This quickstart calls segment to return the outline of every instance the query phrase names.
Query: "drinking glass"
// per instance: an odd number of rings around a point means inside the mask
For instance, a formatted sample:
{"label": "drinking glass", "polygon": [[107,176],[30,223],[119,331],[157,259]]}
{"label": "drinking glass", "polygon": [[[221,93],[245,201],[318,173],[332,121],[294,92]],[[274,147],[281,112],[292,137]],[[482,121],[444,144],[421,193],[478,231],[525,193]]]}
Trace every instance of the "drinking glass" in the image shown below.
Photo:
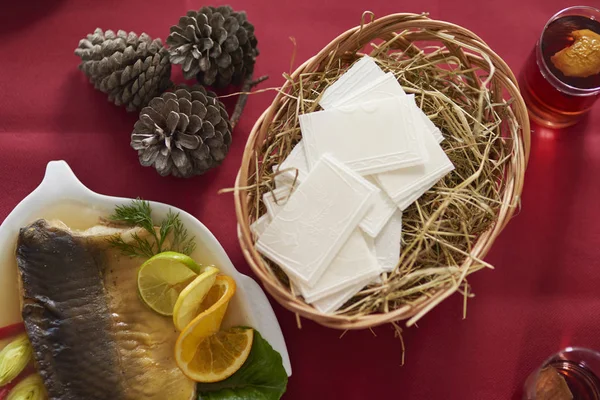
{"label": "drinking glass", "polygon": [[550,357],[536,370],[529,376],[525,384],[523,400],[560,400],[564,399],[583,400],[600,400],[600,353],[590,349],[575,347],[569,347]]}
{"label": "drinking glass", "polygon": [[[553,16],[546,24],[539,39],[525,64],[520,77],[521,92],[526,103],[531,120],[543,126],[554,128],[563,128],[575,124],[592,106],[600,94],[600,73],[584,77],[566,76],[554,63],[553,58],[558,52],[571,46],[580,46],[586,43],[581,43],[574,37],[573,32],[581,32],[586,29],[600,35],[600,10],[587,6],[574,6],[562,10]],[[594,43],[593,40],[588,40],[587,44]],[[595,44],[600,45],[600,41]]]}

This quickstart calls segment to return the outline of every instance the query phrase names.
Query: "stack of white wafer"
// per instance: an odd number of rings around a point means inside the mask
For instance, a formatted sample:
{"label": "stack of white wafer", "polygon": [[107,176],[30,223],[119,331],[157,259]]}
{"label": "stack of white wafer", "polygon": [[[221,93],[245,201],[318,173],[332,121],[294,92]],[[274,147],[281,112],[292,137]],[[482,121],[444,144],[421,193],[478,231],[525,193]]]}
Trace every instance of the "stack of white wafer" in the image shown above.
{"label": "stack of white wafer", "polygon": [[279,265],[290,278],[294,291],[324,314],[334,312],[367,285],[381,281],[381,274],[393,271],[399,259],[402,228],[402,212],[454,168],[439,143],[443,140],[442,134],[416,104],[413,96],[405,93],[393,74],[383,72],[370,57],[364,56],[323,93],[319,103],[324,110],[299,116],[303,138],[276,170],[276,189],[264,195],[263,199],[267,212],[252,225],[258,251]]}

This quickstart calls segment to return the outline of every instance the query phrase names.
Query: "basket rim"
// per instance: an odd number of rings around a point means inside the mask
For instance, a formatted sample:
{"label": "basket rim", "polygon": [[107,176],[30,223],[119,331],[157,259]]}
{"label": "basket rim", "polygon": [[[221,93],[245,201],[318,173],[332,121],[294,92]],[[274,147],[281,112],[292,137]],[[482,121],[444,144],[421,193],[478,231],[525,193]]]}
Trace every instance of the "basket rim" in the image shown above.
{"label": "basket rim", "polygon": [[[325,314],[294,296],[274,275],[255,248],[250,229],[247,199],[249,194],[244,188],[248,182],[250,165],[256,161],[256,145],[265,134],[268,126],[265,122],[272,120],[285,93],[291,84],[289,79],[284,84],[272,102],[263,112],[254,125],[245,145],[240,168],[236,177],[234,192],[238,238],[245,258],[266,289],[284,308],[325,326],[340,329],[362,329],[410,318],[409,323],[414,322],[437,304],[455,292],[458,287],[450,288],[438,288],[433,296],[424,295],[411,305],[406,305],[386,313],[379,313],[357,316]],[[448,22],[430,19],[421,14],[398,13],[388,15],[373,21],[368,24],[354,27],[339,35],[315,55],[306,60],[290,75],[293,80],[319,59],[340,51],[340,41],[350,41],[363,34],[363,29],[384,25],[396,32],[395,28],[417,23],[419,28],[428,29],[432,28],[441,35],[450,35],[442,31],[450,29],[453,33],[469,37],[467,47],[472,45],[482,54],[486,54],[497,69],[495,76],[499,78],[511,94],[517,110],[515,118],[521,124],[515,136],[514,147],[511,158],[514,165],[510,164],[506,167],[511,174],[503,194],[503,203],[498,213],[497,221],[489,229],[482,233],[473,247],[471,254],[482,259],[487,253],[495,240],[511,218],[518,206],[523,186],[524,175],[530,151],[530,127],[524,102],[519,92],[518,85],[515,75],[505,62],[476,35],[465,28]],[[474,63],[482,63],[486,60],[473,54],[467,54],[465,58]],[[474,261],[473,257],[467,257],[459,268],[468,268]]]}

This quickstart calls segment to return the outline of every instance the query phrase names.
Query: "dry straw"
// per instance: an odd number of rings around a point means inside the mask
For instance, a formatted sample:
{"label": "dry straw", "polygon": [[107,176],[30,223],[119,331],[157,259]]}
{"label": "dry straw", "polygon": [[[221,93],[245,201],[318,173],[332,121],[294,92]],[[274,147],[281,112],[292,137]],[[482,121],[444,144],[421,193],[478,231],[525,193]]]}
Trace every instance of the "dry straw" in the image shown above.
{"label": "dry straw", "polygon": [[[512,71],[482,40],[468,30],[449,23],[429,19],[426,15],[395,14],[365,23],[344,33],[289,75],[272,104],[258,120],[249,137],[236,183],[235,195],[239,237],[245,257],[270,294],[287,309],[326,326],[341,329],[360,329],[407,319],[410,326],[446,298],[458,291],[469,297],[468,275],[483,268],[493,268],[482,259],[519,204],[529,148],[529,124],[525,107]],[[385,72],[392,71],[407,93],[414,93],[419,105],[445,135],[443,147],[456,168],[403,213],[402,251],[396,269],[378,284],[367,287],[334,314],[322,314],[293,293],[286,276],[279,268],[256,251],[249,225],[265,212],[261,199],[263,193],[275,188],[273,166],[283,161],[301,137],[297,115],[319,110],[318,100],[326,87],[332,83],[363,53],[371,54]]]}

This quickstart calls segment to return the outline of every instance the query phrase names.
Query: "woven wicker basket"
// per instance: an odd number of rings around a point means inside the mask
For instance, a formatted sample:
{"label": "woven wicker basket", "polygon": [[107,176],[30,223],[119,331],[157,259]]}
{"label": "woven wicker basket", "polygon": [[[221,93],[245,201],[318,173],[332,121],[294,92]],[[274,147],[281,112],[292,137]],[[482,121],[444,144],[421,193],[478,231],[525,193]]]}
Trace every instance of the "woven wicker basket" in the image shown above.
{"label": "woven wicker basket", "polygon": [[[391,49],[407,49],[411,43],[416,42],[444,46],[444,51],[460,60],[465,70],[473,69],[488,73],[495,68],[490,88],[491,96],[496,99],[512,98],[511,108],[516,129],[502,134],[514,142],[511,158],[505,165],[503,173],[505,181],[502,197],[502,203],[497,215],[497,221],[487,231],[480,235],[472,250],[473,257],[482,259],[518,207],[530,145],[530,129],[526,109],[518,88],[515,76],[503,60],[497,55],[477,36],[464,28],[450,23],[429,19],[425,15],[405,14],[393,14],[353,28],[339,36],[316,55],[304,63],[291,75],[291,79],[283,86],[271,105],[257,121],[248,139],[236,183],[235,196],[239,240],[245,257],[254,272],[261,280],[265,288],[282,306],[295,313],[328,327],[340,329],[363,329],[383,324],[422,316],[442,300],[448,297],[457,290],[456,286],[439,288],[434,292],[393,310],[358,316],[323,314],[292,293],[254,247],[254,239],[249,226],[257,217],[249,214],[249,201],[257,202],[246,189],[256,183],[256,173],[262,154],[268,147],[270,138],[268,130],[271,122],[278,117],[278,112],[289,99],[286,95],[292,85],[290,81],[297,81],[303,73],[324,70],[332,59],[352,59],[370,43],[376,42],[379,47],[387,46]],[[474,259],[467,257],[461,268],[468,268]]]}

